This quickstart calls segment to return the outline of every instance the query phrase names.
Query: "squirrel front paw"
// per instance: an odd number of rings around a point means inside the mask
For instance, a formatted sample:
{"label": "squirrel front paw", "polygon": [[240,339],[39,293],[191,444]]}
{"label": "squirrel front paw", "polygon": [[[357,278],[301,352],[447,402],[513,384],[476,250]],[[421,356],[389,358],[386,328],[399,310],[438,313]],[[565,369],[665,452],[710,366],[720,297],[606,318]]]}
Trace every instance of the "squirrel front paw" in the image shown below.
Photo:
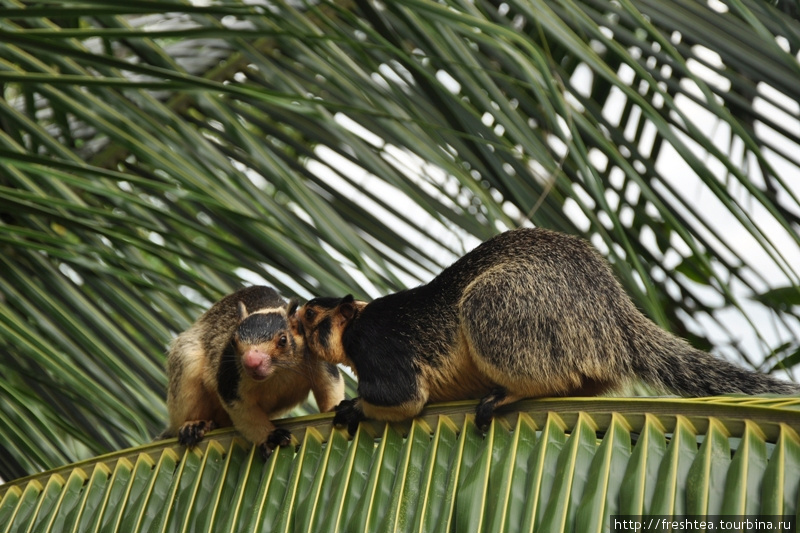
{"label": "squirrel front paw", "polygon": [[269,435],[266,441],[259,445],[259,450],[264,461],[266,461],[272,454],[275,449],[280,446],[286,446],[291,444],[292,438],[291,432],[283,428],[275,428]]}
{"label": "squirrel front paw", "polygon": [[215,429],[217,426],[215,422],[211,420],[198,420],[184,423],[178,430],[178,440],[179,444],[192,448],[203,439],[205,433]]}
{"label": "squirrel front paw", "polygon": [[348,432],[351,436],[355,434],[357,430],[359,422],[365,418],[357,403],[357,399],[351,399],[340,402],[334,409],[335,413],[333,423],[335,427],[347,427]]}

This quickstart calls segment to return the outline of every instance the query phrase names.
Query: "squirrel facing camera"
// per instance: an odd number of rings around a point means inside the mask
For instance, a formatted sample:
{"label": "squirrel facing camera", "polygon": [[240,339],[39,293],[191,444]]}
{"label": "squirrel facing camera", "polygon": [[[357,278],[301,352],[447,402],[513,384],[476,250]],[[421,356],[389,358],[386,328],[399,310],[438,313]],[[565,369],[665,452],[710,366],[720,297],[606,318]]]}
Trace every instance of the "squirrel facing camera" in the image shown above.
{"label": "squirrel facing camera", "polygon": [[252,314],[248,313],[245,302],[238,301],[239,325],[235,332],[232,340],[234,352],[239,356],[243,370],[247,376],[256,381],[264,381],[275,369],[272,357],[280,358],[292,355],[297,348],[293,338],[291,344],[289,338],[290,334],[284,314],[273,310],[262,310]]}
{"label": "squirrel facing camera", "polygon": [[324,361],[349,365],[357,375],[359,398],[341,403],[334,422],[353,431],[362,417],[396,421],[416,416],[426,403],[480,398],[475,421],[479,428],[487,429],[496,408],[520,399],[559,396],[591,396],[617,388],[634,379],[687,396],[706,396],[733,393],[758,394],[762,393],[799,394],[799,386],[750,371],[697,349],[654,324],[638,310],[614,276],[607,262],[583,239],[540,228],[508,231],[488,240],[444,270],[428,284],[382,297],[368,303],[356,301],[351,297],[311,299],[289,319],[300,324],[309,351]]}
{"label": "squirrel facing camera", "polygon": [[197,444],[209,430],[233,425],[244,437],[256,445],[265,459],[280,445],[289,445],[292,435],[286,430],[275,427],[271,420],[292,409],[307,399],[311,390],[321,411],[331,411],[344,397],[344,382],[336,366],[309,356],[305,348],[304,338],[295,324],[289,324],[288,315],[296,310],[296,301],[285,302],[271,287],[255,286],[239,290],[223,298],[202,315],[192,326],[173,341],[167,359],[169,424],[162,437],[177,436],[180,443],[191,447]]}

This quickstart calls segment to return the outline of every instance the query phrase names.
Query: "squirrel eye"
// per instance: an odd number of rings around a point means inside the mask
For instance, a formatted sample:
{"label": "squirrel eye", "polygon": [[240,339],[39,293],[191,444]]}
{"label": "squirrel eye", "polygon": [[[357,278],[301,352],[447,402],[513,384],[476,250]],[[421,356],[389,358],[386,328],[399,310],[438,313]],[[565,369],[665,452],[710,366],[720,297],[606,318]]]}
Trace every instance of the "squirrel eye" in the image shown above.
{"label": "squirrel eye", "polygon": [[305,319],[307,320],[311,320],[315,317],[316,313],[314,309],[308,308],[307,308],[305,312]]}
{"label": "squirrel eye", "polygon": [[282,347],[286,345],[287,343],[287,336],[285,335],[281,335],[279,338],[278,342],[278,346]]}

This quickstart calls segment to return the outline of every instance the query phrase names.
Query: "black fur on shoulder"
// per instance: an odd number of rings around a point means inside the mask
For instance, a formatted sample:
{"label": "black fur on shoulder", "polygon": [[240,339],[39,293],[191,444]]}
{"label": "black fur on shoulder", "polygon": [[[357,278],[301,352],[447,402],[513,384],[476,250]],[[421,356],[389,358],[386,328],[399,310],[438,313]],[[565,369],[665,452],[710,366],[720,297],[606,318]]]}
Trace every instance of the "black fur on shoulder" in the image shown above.
{"label": "black fur on shoulder", "polygon": [[230,405],[240,398],[239,393],[240,373],[238,355],[233,340],[230,341],[222,355],[218,369],[217,376],[217,383],[219,395],[226,404]]}
{"label": "black fur on shoulder", "polygon": [[353,321],[343,333],[344,348],[356,367],[359,378],[358,390],[361,397],[371,404],[379,406],[394,406],[417,397],[417,378],[420,361],[433,366],[438,365],[437,354],[443,352],[434,345],[443,341],[448,333],[446,328],[439,328],[437,320],[431,320],[431,314],[426,310],[428,295],[418,294],[424,291],[424,286],[376,299],[358,313]]}

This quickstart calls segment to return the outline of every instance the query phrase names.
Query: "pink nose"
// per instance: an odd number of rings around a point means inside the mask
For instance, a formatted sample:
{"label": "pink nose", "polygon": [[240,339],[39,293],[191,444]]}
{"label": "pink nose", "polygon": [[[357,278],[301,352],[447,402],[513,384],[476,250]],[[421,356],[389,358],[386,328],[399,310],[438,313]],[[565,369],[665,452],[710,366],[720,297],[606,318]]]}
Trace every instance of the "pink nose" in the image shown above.
{"label": "pink nose", "polygon": [[255,349],[250,349],[244,354],[243,359],[243,364],[245,368],[250,369],[254,369],[259,367],[266,358],[266,354],[259,350]]}

